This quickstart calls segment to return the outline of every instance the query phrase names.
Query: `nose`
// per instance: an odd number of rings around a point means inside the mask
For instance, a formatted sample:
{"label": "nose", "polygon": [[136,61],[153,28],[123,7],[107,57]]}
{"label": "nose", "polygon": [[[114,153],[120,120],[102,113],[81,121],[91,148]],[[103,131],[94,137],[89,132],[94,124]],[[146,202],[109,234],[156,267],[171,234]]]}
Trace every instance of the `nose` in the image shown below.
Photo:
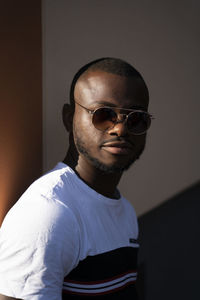
{"label": "nose", "polygon": [[127,116],[122,114],[120,114],[120,116],[115,124],[113,124],[113,127],[109,129],[108,129],[107,133],[111,135],[122,136],[126,136],[128,132],[127,128],[126,121]]}

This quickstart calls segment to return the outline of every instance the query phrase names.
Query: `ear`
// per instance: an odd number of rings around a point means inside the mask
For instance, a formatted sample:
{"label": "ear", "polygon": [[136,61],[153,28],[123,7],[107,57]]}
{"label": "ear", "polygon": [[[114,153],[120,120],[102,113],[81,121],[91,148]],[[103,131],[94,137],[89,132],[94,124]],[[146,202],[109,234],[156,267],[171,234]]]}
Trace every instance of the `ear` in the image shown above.
{"label": "ear", "polygon": [[65,127],[68,132],[72,132],[73,126],[73,121],[74,109],[71,105],[66,103],[66,105],[65,103],[63,107],[62,114],[63,122]]}

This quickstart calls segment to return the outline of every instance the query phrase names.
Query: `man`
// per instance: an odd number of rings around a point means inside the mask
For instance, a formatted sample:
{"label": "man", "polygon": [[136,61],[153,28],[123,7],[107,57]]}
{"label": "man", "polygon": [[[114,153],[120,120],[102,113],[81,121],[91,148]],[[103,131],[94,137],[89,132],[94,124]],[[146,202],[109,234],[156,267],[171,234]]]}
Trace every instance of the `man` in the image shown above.
{"label": "man", "polygon": [[80,69],[73,79],[70,94],[70,104],[65,104],[63,110],[63,118],[64,124],[69,134],[70,145],[64,161],[57,164],[55,168],[32,184],[10,211],[5,218],[1,228],[0,245],[0,300],[7,299],[55,300],[66,299],[124,299],[137,299],[135,284],[137,273],[138,228],[136,216],[133,207],[120,193],[117,187],[124,170],[126,170],[139,158],[145,147],[146,132],[151,122],[151,116],[147,111],[149,98],[147,86],[140,74],[131,66],[122,60],[113,58],[103,58],[92,62]]}

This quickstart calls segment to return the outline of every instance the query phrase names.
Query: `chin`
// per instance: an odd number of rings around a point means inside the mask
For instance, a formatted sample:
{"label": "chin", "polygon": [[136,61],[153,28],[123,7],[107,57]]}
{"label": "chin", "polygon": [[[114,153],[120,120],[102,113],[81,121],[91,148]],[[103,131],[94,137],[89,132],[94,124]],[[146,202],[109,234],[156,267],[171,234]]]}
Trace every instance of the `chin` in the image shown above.
{"label": "chin", "polygon": [[98,159],[91,156],[87,153],[82,153],[93,166],[97,169],[107,174],[121,173],[129,169],[130,167],[139,157],[137,158],[133,158],[127,162],[116,162],[111,164],[107,164],[103,162],[102,162]]}
{"label": "chin", "polygon": [[136,160],[132,161],[125,165],[114,164],[112,165],[107,165],[97,161],[95,162],[93,162],[95,167],[104,172],[109,174],[120,173],[124,172],[124,171],[128,170],[135,161]]}

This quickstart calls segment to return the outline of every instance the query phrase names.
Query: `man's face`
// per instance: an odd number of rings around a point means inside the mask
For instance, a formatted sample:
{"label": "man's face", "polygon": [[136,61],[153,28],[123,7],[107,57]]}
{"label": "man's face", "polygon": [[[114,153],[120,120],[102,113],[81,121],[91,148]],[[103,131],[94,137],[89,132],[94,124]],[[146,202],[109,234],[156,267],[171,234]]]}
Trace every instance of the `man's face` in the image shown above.
{"label": "man's face", "polygon": [[[73,132],[75,144],[81,159],[85,160],[91,165],[107,173],[121,172],[127,169],[141,154],[144,148],[146,135],[133,135],[128,132],[125,122],[117,123],[114,127],[103,132],[95,128],[92,122],[92,115],[87,112],[88,111],[76,104],[73,122]],[[89,109],[94,110],[100,107],[106,106],[133,109],[138,109],[147,110],[148,102],[147,92],[141,79],[133,78],[129,78],[101,71],[93,71],[82,76],[78,81],[75,88],[74,97],[77,102]]]}

